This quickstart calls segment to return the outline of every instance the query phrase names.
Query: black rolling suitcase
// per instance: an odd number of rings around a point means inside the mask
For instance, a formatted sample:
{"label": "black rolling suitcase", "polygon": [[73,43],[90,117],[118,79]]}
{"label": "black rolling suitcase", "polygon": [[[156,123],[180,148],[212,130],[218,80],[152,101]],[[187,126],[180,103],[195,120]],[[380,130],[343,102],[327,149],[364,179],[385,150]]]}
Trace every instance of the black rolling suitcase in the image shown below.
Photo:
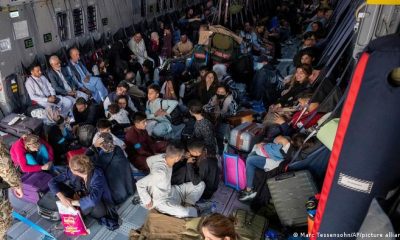
{"label": "black rolling suitcase", "polygon": [[51,192],[47,192],[37,203],[37,207],[38,213],[41,217],[51,221],[59,221],[60,217],[56,203],[57,198],[53,196]]}
{"label": "black rolling suitcase", "polygon": [[307,225],[307,213],[305,205],[309,198],[313,196],[317,193],[317,189],[313,179],[309,171],[303,170],[304,171],[291,172],[285,173],[269,179],[267,181],[268,186],[271,196],[272,201],[282,225],[290,227],[298,227]]}

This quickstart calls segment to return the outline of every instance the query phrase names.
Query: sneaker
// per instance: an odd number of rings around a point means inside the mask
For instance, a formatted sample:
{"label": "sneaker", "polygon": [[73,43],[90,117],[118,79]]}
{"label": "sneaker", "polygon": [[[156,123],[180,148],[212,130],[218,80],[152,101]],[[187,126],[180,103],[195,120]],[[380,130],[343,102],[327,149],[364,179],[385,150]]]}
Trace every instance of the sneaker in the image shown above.
{"label": "sneaker", "polygon": [[256,192],[252,190],[250,191],[242,191],[239,195],[239,201],[248,201],[254,199],[257,193],[258,192]]}

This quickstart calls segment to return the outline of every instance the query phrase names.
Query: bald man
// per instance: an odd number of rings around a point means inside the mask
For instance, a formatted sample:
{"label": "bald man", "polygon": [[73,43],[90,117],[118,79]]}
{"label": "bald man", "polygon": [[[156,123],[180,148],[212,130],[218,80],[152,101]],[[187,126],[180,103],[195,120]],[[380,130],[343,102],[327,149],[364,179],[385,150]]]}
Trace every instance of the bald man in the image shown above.
{"label": "bald man", "polygon": [[69,76],[66,68],[62,68],[60,59],[54,55],[50,57],[49,62],[51,66],[47,73],[51,84],[55,91],[57,95],[59,95],[70,98],[74,103],[77,98],[82,97],[86,100],[88,100],[91,94],[89,90],[84,87],[80,88],[77,82],[73,81],[75,80]]}
{"label": "bald man", "polygon": [[100,103],[104,101],[108,94],[107,90],[103,84],[101,79],[97,77],[92,76],[92,75],[80,60],[80,51],[76,48],[72,48],[69,52],[70,60],[67,68],[69,76],[77,83],[80,88],[85,88],[89,89],[92,95],[94,100],[98,103]]}

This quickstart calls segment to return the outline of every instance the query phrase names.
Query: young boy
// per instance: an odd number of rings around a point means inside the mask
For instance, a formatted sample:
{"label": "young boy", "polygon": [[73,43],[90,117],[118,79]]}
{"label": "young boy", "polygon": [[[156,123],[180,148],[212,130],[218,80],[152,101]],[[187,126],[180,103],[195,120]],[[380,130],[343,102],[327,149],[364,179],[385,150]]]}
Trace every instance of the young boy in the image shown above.
{"label": "young boy", "polygon": [[150,135],[157,137],[165,137],[172,132],[172,125],[169,119],[169,116],[172,112],[178,105],[178,102],[174,100],[163,100],[159,97],[160,93],[160,86],[153,84],[148,87],[148,100],[146,104],[146,115],[148,120],[150,120],[146,128]]}
{"label": "young boy", "polygon": [[197,209],[193,207],[202,195],[205,188],[205,184],[202,180],[199,184],[195,185],[191,182],[178,185],[171,185],[171,179],[173,166],[182,159],[185,152],[184,149],[174,145],[169,145],[166,150],[166,154],[161,154],[150,157],[146,160],[151,173],[137,182],[137,190],[140,198],[144,206],[148,209],[154,208],[160,212],[180,218],[191,217],[197,217],[198,215]]}

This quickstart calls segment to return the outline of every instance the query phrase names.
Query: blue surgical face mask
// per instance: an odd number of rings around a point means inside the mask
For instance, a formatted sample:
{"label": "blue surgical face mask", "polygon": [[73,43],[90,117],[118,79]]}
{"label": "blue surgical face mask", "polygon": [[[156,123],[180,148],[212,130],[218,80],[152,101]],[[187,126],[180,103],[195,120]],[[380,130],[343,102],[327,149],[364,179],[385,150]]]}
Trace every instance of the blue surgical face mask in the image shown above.
{"label": "blue surgical face mask", "polygon": [[264,64],[259,62],[257,63],[255,63],[254,66],[254,70],[257,71],[261,69],[262,67],[263,69]]}

